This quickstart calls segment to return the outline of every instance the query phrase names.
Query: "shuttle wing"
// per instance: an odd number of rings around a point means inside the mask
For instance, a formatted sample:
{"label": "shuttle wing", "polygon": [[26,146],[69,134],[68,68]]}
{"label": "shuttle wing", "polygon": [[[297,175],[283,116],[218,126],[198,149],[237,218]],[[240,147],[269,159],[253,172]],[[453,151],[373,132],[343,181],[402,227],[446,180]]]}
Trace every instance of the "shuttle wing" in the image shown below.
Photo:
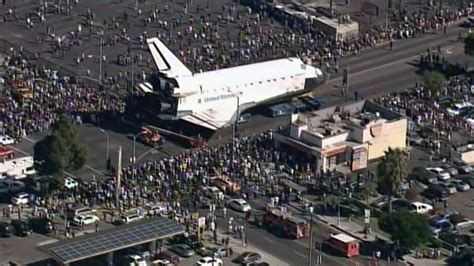
{"label": "shuttle wing", "polygon": [[188,115],[181,117],[181,119],[193,124],[210,129],[215,131],[233,122],[236,110],[227,108],[227,110],[221,109],[215,110],[217,109],[209,109],[205,111],[201,112],[193,112],[193,114]]}
{"label": "shuttle wing", "polygon": [[192,72],[167,48],[157,37],[147,39],[147,43],[149,48],[158,70],[160,72],[167,75],[167,77],[173,78],[185,76],[191,76]]}

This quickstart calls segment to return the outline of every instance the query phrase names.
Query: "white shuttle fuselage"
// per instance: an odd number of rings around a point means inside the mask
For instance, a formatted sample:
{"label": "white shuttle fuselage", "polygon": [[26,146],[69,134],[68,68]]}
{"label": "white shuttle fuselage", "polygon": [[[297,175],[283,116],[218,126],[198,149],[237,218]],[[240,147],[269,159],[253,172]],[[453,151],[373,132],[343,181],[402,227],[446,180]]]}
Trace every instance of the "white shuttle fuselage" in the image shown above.
{"label": "white shuttle fuselage", "polygon": [[199,73],[194,74],[180,62],[158,38],[150,38],[147,42],[159,72],[167,78],[173,80],[171,91],[168,95],[173,98],[172,116],[214,130],[224,127],[234,122],[242,111],[265,102],[271,101],[305,92],[305,84],[307,79],[322,78],[323,74],[320,70],[304,63],[299,58],[287,58]]}

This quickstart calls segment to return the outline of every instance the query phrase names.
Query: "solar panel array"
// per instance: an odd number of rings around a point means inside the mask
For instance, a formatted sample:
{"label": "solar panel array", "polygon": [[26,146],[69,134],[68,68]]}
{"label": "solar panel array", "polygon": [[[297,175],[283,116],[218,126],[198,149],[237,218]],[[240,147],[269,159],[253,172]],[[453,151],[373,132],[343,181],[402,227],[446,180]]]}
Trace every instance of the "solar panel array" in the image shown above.
{"label": "solar panel array", "polygon": [[174,221],[164,218],[156,218],[113,228],[104,230],[98,233],[89,235],[71,240],[67,240],[62,243],[54,244],[54,247],[49,248],[49,252],[56,258],[60,260],[64,263],[79,260],[132,246],[141,243],[147,242],[183,232],[185,231],[182,226]]}

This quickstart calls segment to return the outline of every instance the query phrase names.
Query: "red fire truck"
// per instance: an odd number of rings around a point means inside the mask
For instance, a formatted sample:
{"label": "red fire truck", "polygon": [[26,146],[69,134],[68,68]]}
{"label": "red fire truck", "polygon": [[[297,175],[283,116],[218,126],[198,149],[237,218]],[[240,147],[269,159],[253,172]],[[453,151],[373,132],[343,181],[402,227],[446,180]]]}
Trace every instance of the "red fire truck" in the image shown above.
{"label": "red fire truck", "polygon": [[262,225],[268,228],[282,233],[290,237],[295,239],[303,237],[309,236],[310,231],[310,227],[307,221],[298,217],[291,215],[290,212],[270,207],[268,207],[262,221]]}
{"label": "red fire truck", "polygon": [[343,256],[348,257],[358,256],[359,254],[359,241],[356,239],[348,235],[341,233],[339,234],[333,235],[332,234],[330,238],[326,240],[326,244],[332,248]]}

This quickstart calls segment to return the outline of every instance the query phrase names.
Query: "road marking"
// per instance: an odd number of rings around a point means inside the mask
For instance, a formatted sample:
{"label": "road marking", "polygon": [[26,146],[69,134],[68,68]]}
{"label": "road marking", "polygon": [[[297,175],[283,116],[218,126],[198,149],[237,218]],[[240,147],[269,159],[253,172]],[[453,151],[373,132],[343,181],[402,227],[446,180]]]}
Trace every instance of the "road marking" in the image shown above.
{"label": "road marking", "polygon": [[[384,68],[397,64],[402,63],[406,61],[414,59],[419,57],[419,55],[415,55],[410,57],[405,58],[395,61],[380,65],[376,66],[356,72],[352,73],[349,72],[349,77],[353,77],[357,75],[364,74],[368,72]],[[342,80],[343,76],[328,80],[328,83],[340,80]]]}
{"label": "road marking", "polygon": [[98,174],[102,175],[103,173],[103,172],[96,169],[88,165],[85,165],[85,169],[86,168]]}
{"label": "road marking", "polygon": [[306,258],[308,257],[306,255],[301,253],[297,251],[294,251],[294,253],[301,257]]}
{"label": "road marking", "polygon": [[21,153],[25,155],[30,156],[30,154],[29,153],[17,148],[13,146],[10,146],[10,148]]}
{"label": "road marking", "polygon": [[23,137],[23,139],[28,141],[32,143],[36,143],[37,141],[32,139],[28,137]]}
{"label": "road marking", "polygon": [[263,237],[264,240],[269,242],[272,243],[274,242],[269,238],[267,237]]}

